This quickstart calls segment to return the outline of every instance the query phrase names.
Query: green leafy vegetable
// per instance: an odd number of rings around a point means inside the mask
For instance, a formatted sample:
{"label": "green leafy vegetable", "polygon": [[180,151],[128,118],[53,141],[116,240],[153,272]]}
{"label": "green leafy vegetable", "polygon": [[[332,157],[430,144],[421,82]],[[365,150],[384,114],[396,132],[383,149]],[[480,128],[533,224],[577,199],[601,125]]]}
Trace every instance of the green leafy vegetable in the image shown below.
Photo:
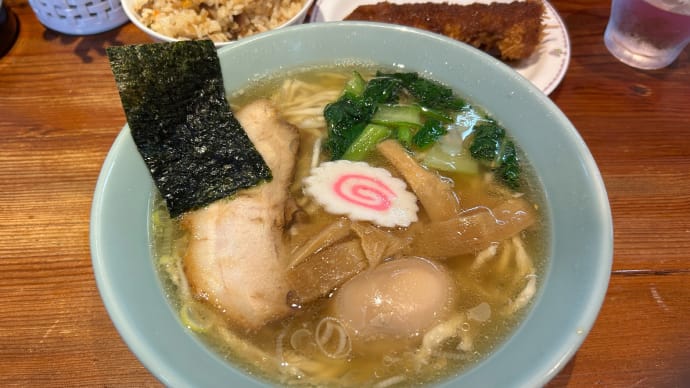
{"label": "green leafy vegetable", "polygon": [[436,119],[445,123],[449,123],[453,122],[452,113],[456,113],[455,109],[450,114],[447,112],[442,110],[427,108],[429,107],[420,106],[421,112],[424,117]]}
{"label": "green leafy vegetable", "polygon": [[367,82],[356,71],[346,84],[342,96],[336,101],[326,106],[324,114],[328,130],[328,137],[324,144],[332,160],[350,157],[349,149],[368,124],[384,125],[391,131],[387,137],[392,135],[407,147],[427,148],[446,132],[445,125],[452,123],[455,113],[465,105],[463,101],[455,96],[451,89],[433,81],[422,78],[416,73],[379,73]]}
{"label": "green leafy vegetable", "polygon": [[493,120],[489,120],[477,124],[474,128],[474,134],[469,149],[473,158],[495,171],[498,177],[504,184],[512,189],[518,189],[520,185],[520,181],[521,169],[517,150],[514,143],[506,137],[505,129]]}
{"label": "green leafy vegetable", "polygon": [[328,137],[325,143],[326,149],[330,152],[332,160],[340,159],[350,145],[361,133],[369,121],[375,110],[375,105],[361,98],[358,98],[350,94],[344,94],[339,100],[326,106],[324,110],[324,116],[328,126]]}
{"label": "green leafy vegetable", "polygon": [[382,104],[377,106],[377,110],[371,119],[371,122],[382,125],[395,126],[412,126],[421,127],[423,124],[421,112],[421,108],[415,105],[392,105]]}
{"label": "green leafy vegetable", "polygon": [[436,142],[439,138],[447,133],[447,131],[443,124],[439,120],[433,119],[428,119],[424,124],[420,130],[413,136],[412,141],[413,144],[420,149],[425,149],[429,147]]}
{"label": "green leafy vegetable", "polygon": [[370,80],[367,85],[363,94],[363,98],[373,104],[393,104],[398,102],[403,86],[401,82],[394,78],[385,77],[381,78],[377,77]]}
{"label": "green leafy vegetable", "polygon": [[519,188],[520,184],[520,178],[521,170],[517,153],[517,149],[512,141],[506,141],[504,147],[502,156],[501,156],[499,165],[496,171],[498,175],[507,186],[514,190]]}
{"label": "green leafy vegetable", "polygon": [[479,173],[479,163],[470,156],[469,152],[464,152],[454,153],[448,152],[441,147],[435,146],[430,149],[425,155],[422,163],[426,166],[441,171],[466,174],[471,175],[475,175]]}
{"label": "green leafy vegetable", "polygon": [[503,141],[505,137],[505,132],[503,128],[493,121],[488,121],[479,123],[474,128],[474,137],[470,147],[471,156],[476,159],[484,162],[491,167],[495,167],[500,154]]}
{"label": "green leafy vegetable", "polygon": [[402,126],[398,126],[395,132],[395,138],[404,146],[408,148],[412,146],[412,141],[413,135],[416,129],[415,127],[404,125],[400,125]]}
{"label": "green leafy vegetable", "polygon": [[422,105],[430,109],[444,110],[448,109],[455,110],[459,110],[465,105],[463,100],[455,96],[452,89],[444,86],[437,82],[420,77],[417,73],[392,73],[388,74],[382,73],[377,73],[377,77],[390,77],[401,80],[405,89]]}
{"label": "green leafy vegetable", "polygon": [[344,93],[350,94],[358,97],[362,95],[366,87],[366,82],[359,72],[355,71],[354,70],[353,75],[347,83],[346,82]]}
{"label": "green leafy vegetable", "polygon": [[363,160],[371,151],[373,151],[378,143],[390,137],[392,132],[391,129],[385,126],[374,124],[368,124],[354,142],[352,143],[343,155],[342,159],[357,161]]}
{"label": "green leafy vegetable", "polygon": [[219,60],[212,41],[181,41],[176,42],[109,47],[107,52],[133,139],[166,203],[172,217],[200,207],[272,178],[271,171],[231,111],[226,100]]}
{"label": "green leafy vegetable", "polygon": [[515,144],[507,138],[505,129],[492,119],[477,116],[473,109],[453,93],[452,89],[434,81],[426,79],[413,72],[403,73],[389,73],[379,72],[367,82],[359,73],[353,72],[351,79],[347,82],[341,98],[325,107],[324,114],[328,128],[328,137],[324,143],[333,160],[341,159],[360,160],[366,158],[379,142],[392,137],[412,151],[423,151],[421,157],[426,165],[440,170],[469,174],[477,174],[481,168],[494,171],[498,179],[511,189],[519,189],[521,170],[519,156]]}

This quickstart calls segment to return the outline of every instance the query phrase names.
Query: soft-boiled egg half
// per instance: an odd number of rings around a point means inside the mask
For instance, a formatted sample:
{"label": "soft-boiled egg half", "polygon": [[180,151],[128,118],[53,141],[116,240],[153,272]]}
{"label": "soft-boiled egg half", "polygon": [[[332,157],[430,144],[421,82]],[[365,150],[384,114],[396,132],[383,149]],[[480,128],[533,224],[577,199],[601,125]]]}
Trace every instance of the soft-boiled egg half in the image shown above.
{"label": "soft-boiled egg half", "polygon": [[447,317],[452,304],[454,284],[443,266],[419,257],[406,257],[389,261],[355,276],[338,291],[334,298],[334,312],[347,331],[354,344],[365,342],[383,340],[403,340],[419,337],[441,320]]}

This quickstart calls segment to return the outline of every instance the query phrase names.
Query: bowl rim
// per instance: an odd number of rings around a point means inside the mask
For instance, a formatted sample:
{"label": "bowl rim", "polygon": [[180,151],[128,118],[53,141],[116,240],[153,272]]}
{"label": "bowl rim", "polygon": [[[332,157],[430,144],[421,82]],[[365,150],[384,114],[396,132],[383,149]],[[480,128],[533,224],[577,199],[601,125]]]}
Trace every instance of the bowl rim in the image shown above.
{"label": "bowl rim", "polygon": [[[396,31],[413,34],[420,38],[443,41],[444,45],[456,46],[465,53],[471,52],[483,61],[495,63],[494,69],[515,81],[540,103],[548,106],[553,117],[564,130],[564,136],[582,158],[582,169],[588,174],[592,187],[592,199],[597,217],[597,225],[602,232],[597,258],[601,260],[593,274],[592,283],[596,285],[579,308],[577,332],[566,333],[562,341],[548,351],[553,354],[548,365],[541,365],[535,370],[522,376],[515,376],[516,386],[542,386],[554,377],[575,354],[594,324],[603,303],[607,290],[613,256],[613,229],[611,211],[604,183],[595,161],[581,136],[555,104],[528,81],[519,76],[511,69],[480,51],[461,43],[442,36],[407,27],[368,22],[330,22],[303,24],[266,32],[242,39],[235,45],[222,47],[218,52],[221,61],[226,52],[245,45],[252,46],[257,41],[277,39],[283,34],[311,34],[317,36],[321,29],[333,29],[347,31],[366,30],[370,33],[381,31]],[[150,372],[166,385],[179,386],[194,386],[195,382],[191,381],[172,366],[161,362],[156,350],[147,348],[148,343],[134,323],[127,320],[125,301],[119,299],[105,267],[106,253],[102,244],[103,232],[103,213],[107,202],[105,197],[111,174],[117,167],[117,153],[131,138],[126,124],[115,141],[104,162],[95,190],[92,207],[90,233],[93,266],[98,288],[111,319],[125,342]],[[246,383],[262,384],[266,382],[251,379],[235,365],[225,364],[225,368],[232,371],[233,378],[246,379]],[[533,316],[534,306],[524,319],[522,325],[501,344],[499,351],[508,346]],[[198,345],[204,347],[201,352],[218,362],[223,362],[203,345]],[[462,373],[463,378],[474,374],[479,366],[475,365]],[[478,364],[482,365],[497,356],[497,351]],[[438,384],[441,386],[452,386],[452,379]],[[543,284],[540,291],[545,291],[548,285]]]}

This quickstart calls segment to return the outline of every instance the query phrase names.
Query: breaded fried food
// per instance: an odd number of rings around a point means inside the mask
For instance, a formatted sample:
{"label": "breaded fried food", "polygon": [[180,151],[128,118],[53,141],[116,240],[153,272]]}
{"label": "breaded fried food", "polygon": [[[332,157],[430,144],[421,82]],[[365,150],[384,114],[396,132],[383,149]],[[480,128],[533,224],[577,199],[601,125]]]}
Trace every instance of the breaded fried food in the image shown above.
{"label": "breaded fried food", "polygon": [[543,31],[544,4],[539,0],[528,0],[509,3],[496,3],[486,4],[474,3],[467,5],[428,2],[424,3],[393,4],[386,1],[371,5],[363,5],[356,8],[345,20],[375,21],[398,24],[423,29],[448,36],[452,38],[469,44],[501,59],[508,61],[520,60],[529,57],[534,51],[541,39]]}

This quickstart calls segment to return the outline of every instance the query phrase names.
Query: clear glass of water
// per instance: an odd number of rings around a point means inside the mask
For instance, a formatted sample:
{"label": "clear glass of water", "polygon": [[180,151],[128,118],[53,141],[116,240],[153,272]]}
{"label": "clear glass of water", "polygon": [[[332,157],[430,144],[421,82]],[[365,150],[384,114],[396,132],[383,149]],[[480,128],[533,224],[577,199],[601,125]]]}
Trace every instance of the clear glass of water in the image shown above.
{"label": "clear glass of water", "polygon": [[642,69],[658,69],[670,65],[679,55],[690,41],[690,0],[612,0],[611,14],[604,36],[604,41],[607,48],[616,58],[630,66]]}

